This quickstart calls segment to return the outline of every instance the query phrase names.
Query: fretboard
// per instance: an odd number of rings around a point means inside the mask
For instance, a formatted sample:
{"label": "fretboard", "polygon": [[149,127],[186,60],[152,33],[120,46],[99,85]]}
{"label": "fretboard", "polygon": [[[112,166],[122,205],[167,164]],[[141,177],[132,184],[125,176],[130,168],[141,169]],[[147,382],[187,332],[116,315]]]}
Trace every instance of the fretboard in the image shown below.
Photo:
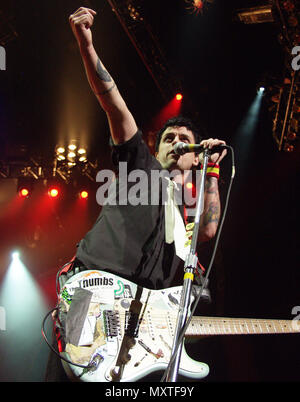
{"label": "fretboard", "polygon": [[223,335],[264,334],[296,333],[300,331],[300,325],[299,321],[289,320],[254,319],[211,317],[193,317],[193,318],[186,332],[186,336],[216,335]]}

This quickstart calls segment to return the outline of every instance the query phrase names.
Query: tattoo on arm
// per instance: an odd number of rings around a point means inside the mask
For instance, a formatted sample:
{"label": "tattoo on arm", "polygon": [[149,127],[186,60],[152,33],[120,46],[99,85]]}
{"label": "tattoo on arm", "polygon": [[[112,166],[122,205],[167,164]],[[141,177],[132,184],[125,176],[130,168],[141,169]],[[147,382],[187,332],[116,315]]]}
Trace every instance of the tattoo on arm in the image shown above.
{"label": "tattoo on arm", "polygon": [[116,85],[115,82],[111,87],[106,90],[102,92],[96,92],[96,95],[104,95],[110,92]]}
{"label": "tattoo on arm", "polygon": [[208,194],[212,194],[217,193],[218,186],[217,185],[217,184],[212,181],[211,178],[207,178],[206,182],[205,183],[205,192]]}
{"label": "tattoo on arm", "polygon": [[112,80],[112,79],[109,73],[102,67],[100,59],[98,57],[97,66],[97,74],[100,79],[105,82],[111,82]]}
{"label": "tattoo on arm", "polygon": [[214,202],[211,202],[208,207],[208,209],[205,214],[204,216],[203,223],[205,226],[212,222],[217,222],[218,224],[219,218],[219,209],[218,205]]}

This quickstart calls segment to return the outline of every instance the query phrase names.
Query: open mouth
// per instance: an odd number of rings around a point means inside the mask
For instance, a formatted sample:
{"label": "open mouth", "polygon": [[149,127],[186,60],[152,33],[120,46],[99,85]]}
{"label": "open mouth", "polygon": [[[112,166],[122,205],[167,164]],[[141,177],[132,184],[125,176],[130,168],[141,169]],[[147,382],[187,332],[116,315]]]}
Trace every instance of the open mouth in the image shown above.
{"label": "open mouth", "polygon": [[180,155],[174,152],[176,151],[173,150],[169,152],[168,155],[171,155],[176,157],[180,157]]}

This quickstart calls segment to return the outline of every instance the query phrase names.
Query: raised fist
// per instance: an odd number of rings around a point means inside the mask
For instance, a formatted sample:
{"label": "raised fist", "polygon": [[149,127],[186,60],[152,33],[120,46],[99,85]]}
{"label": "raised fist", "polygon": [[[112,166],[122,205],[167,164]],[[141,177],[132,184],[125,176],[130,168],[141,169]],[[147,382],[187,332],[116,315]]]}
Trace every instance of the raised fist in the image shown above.
{"label": "raised fist", "polygon": [[70,15],[69,20],[72,30],[80,46],[85,46],[87,47],[92,44],[92,36],[91,27],[94,21],[94,17],[97,13],[93,10],[89,8],[81,7],[74,12],[74,13]]}

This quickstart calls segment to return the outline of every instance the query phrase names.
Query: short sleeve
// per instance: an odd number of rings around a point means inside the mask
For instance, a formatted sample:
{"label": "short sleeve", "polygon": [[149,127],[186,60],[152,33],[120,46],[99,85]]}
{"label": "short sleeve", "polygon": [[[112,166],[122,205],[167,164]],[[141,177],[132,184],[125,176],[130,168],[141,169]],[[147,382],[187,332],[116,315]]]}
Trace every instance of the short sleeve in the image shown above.
{"label": "short sleeve", "polygon": [[115,145],[110,141],[111,146],[112,150],[112,161],[115,167],[118,168],[120,162],[126,162],[129,164],[127,165],[128,173],[134,169],[148,170],[149,169],[159,169],[160,165],[156,158],[151,154],[149,149],[147,145],[144,141],[142,137],[142,133],[139,129],[136,134],[129,140],[123,143]]}

